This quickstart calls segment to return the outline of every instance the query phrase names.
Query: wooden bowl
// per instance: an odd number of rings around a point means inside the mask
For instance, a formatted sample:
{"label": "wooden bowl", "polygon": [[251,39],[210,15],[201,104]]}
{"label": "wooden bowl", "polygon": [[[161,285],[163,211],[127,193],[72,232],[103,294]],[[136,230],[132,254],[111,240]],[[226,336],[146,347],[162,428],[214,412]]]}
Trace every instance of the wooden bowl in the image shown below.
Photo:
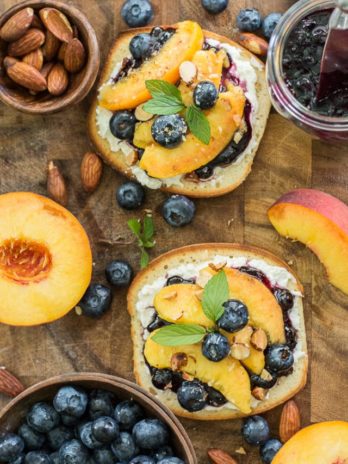
{"label": "wooden bowl", "polygon": [[135,384],[124,379],[108,375],[93,373],[74,373],[76,374],[61,375],[41,382],[29,388],[19,395],[6,406],[0,413],[0,432],[13,432],[20,426],[32,404],[41,401],[51,401],[59,388],[65,385],[70,384],[78,385],[87,389],[104,389],[115,393],[119,399],[124,400],[132,398],[138,402],[150,416],[155,417],[165,422],[171,431],[172,435],[172,441],[176,454],[187,464],[198,464],[195,454],[193,446],[185,430],[179,421],[172,412],[154,397]]}
{"label": "wooden bowl", "polygon": [[[62,96],[54,97],[45,92],[41,95],[31,96],[27,90],[23,90],[9,85],[7,79],[0,79],[0,99],[6,104],[22,112],[38,114],[44,114],[57,112],[71,105],[79,102],[86,97],[94,84],[97,76],[100,64],[100,55],[99,48],[95,32],[85,15],[79,10],[71,5],[54,0],[37,1],[29,0],[17,4],[10,8],[0,17],[0,29],[9,18],[22,9],[26,7],[32,7],[35,11],[45,7],[55,7],[66,15],[72,24],[76,26],[79,32],[79,37],[86,49],[87,55],[87,61],[83,71],[78,75],[78,82],[70,85],[68,89]],[[0,39],[0,57],[7,44],[6,42]]]}

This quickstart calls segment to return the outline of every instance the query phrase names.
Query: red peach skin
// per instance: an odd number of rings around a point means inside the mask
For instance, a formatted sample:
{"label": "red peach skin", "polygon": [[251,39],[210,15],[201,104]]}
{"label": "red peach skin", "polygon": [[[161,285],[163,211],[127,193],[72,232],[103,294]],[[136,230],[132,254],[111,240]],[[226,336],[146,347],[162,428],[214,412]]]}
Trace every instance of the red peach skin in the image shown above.
{"label": "red peach skin", "polygon": [[269,209],[268,214],[270,221],[280,235],[303,243],[314,252],[325,267],[330,282],[348,295],[348,206],[336,198],[326,193],[312,189],[297,189],[285,194]]}

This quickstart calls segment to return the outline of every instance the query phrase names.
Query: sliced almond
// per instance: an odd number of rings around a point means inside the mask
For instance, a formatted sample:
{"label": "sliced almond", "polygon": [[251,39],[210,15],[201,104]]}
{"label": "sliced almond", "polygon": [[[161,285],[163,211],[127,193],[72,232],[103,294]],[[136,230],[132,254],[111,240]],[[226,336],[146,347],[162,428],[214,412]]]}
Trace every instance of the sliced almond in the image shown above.
{"label": "sliced almond", "polygon": [[173,290],[173,291],[166,293],[165,296],[163,296],[164,299],[169,300],[173,299],[177,297],[177,291]]}
{"label": "sliced almond", "polygon": [[33,66],[40,71],[42,68],[44,59],[43,56],[42,50],[39,48],[34,51],[28,54],[23,57],[22,61],[32,66]]}
{"label": "sliced almond", "polygon": [[226,267],[227,263],[228,262],[224,261],[222,262],[217,264],[211,263],[209,263],[209,267],[215,271],[217,272]]}
{"label": "sliced almond", "polygon": [[63,42],[60,46],[57,57],[59,61],[65,62],[64,61],[64,59],[67,46],[67,43]]}
{"label": "sliced almond", "polygon": [[247,359],[250,355],[250,348],[246,344],[238,343],[234,343],[231,347],[231,356],[236,359],[238,360],[242,360]]}
{"label": "sliced almond", "polygon": [[79,39],[75,38],[68,42],[64,55],[64,65],[67,71],[71,73],[76,73],[80,71],[85,64],[86,56],[85,49],[83,45]]}
{"label": "sliced almond", "polygon": [[251,52],[257,55],[264,56],[266,56],[268,51],[268,42],[262,38],[252,33],[250,33],[244,32],[239,35],[238,40],[239,43]]}
{"label": "sliced almond", "polygon": [[223,57],[223,67],[228,69],[229,68],[231,67],[231,62],[229,57],[225,49],[221,48],[218,53]]}
{"label": "sliced almond", "polygon": [[143,104],[141,105],[140,105],[135,109],[135,113],[134,114],[136,118],[138,121],[145,122],[150,120],[155,116],[151,114],[146,112],[143,108]]}
{"label": "sliced almond", "polygon": [[32,8],[28,7],[21,10],[11,17],[6,22],[2,27],[0,31],[0,37],[4,40],[8,42],[16,41],[17,40],[24,35],[31,25],[33,20],[34,15],[34,11]]}
{"label": "sliced almond", "polygon": [[135,165],[138,161],[139,160],[137,151],[136,150],[132,150],[132,151],[128,153],[125,155],[125,159],[127,166],[131,166]]}
{"label": "sliced almond", "polygon": [[47,82],[47,87],[50,94],[56,96],[62,95],[65,91],[69,85],[69,81],[68,74],[63,65],[57,62],[52,68],[48,75]]}
{"label": "sliced almond", "polygon": [[263,401],[266,397],[266,393],[267,395],[268,390],[265,389],[260,387],[255,387],[251,392],[253,397],[261,401]]}
{"label": "sliced almond", "polygon": [[299,409],[295,401],[291,400],[284,405],[281,415],[279,430],[279,434],[280,438],[283,443],[287,442],[288,440],[300,430],[301,426],[301,417]]}
{"label": "sliced almond", "polygon": [[60,11],[54,8],[42,8],[39,13],[41,19],[46,28],[55,36],[61,41],[65,42],[69,42],[73,37],[73,30],[71,25],[67,17]]}
{"label": "sliced almond", "polygon": [[209,281],[213,276],[208,270],[204,269],[200,271],[196,281],[197,285],[201,287],[202,288],[204,288]]}
{"label": "sliced almond", "polygon": [[235,333],[234,338],[234,342],[237,343],[243,344],[249,346],[251,337],[253,333],[253,331],[252,327],[248,326],[247,326]]}
{"label": "sliced almond", "polygon": [[236,453],[241,455],[245,455],[247,454],[246,450],[242,447],[240,447],[234,451],[236,452]]}
{"label": "sliced almond", "polygon": [[43,46],[43,54],[45,58],[46,61],[51,61],[56,55],[60,47],[61,43],[59,39],[55,36],[48,30],[46,30],[46,37],[45,42]]}
{"label": "sliced almond", "polygon": [[198,300],[201,301],[202,301],[204,292],[204,290],[203,289],[195,291],[195,295]]}
{"label": "sliced almond", "polygon": [[18,61],[7,67],[7,73],[10,78],[15,82],[20,85],[26,88],[34,91],[39,92],[43,91],[47,89],[47,84],[46,80],[38,70],[34,67],[28,64],[23,62]]}
{"label": "sliced almond", "polygon": [[197,68],[195,64],[191,61],[185,61],[183,62],[182,62],[179,68],[179,73],[182,80],[187,84],[192,84],[197,74]]}
{"label": "sliced almond", "polygon": [[22,37],[15,41],[10,44],[8,48],[8,55],[15,57],[24,56],[40,47],[44,43],[45,39],[45,35],[42,31],[38,29],[32,28],[27,31]]}
{"label": "sliced almond", "polygon": [[264,351],[266,348],[268,344],[268,340],[266,332],[262,329],[258,329],[252,334],[251,339],[251,343],[254,348],[259,351]]}
{"label": "sliced almond", "polygon": [[188,358],[186,354],[182,352],[177,352],[179,353],[175,353],[172,355],[170,365],[171,363],[171,369],[174,371],[178,371],[183,367],[187,366],[188,362]]}
{"label": "sliced almond", "polygon": [[262,379],[266,381],[270,381],[274,378],[273,377],[266,369],[263,369],[260,375],[261,379]]}

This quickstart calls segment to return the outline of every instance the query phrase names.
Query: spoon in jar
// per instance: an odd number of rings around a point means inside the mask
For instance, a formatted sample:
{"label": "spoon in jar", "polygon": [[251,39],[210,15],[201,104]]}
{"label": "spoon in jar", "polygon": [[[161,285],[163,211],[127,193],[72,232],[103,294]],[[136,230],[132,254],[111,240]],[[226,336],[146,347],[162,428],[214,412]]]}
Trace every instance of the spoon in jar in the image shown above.
{"label": "spoon in jar", "polygon": [[319,86],[317,92],[317,99],[320,100],[326,97],[335,91],[348,88],[348,0],[336,0],[336,6],[330,18],[329,25],[329,32],[327,37],[321,62]]}

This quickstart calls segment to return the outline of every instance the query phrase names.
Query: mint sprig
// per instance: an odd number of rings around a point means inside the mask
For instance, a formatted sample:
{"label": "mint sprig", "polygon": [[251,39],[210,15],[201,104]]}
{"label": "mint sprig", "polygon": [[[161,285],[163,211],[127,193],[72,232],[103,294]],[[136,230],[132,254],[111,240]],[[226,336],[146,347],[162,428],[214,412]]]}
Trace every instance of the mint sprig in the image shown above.
{"label": "mint sprig", "polygon": [[141,269],[144,269],[148,265],[150,258],[147,249],[151,249],[155,246],[155,242],[154,237],[155,231],[153,219],[151,215],[146,215],[142,223],[140,219],[132,218],[127,223],[129,228],[132,232],[138,239],[138,245],[141,251],[140,264]]}
{"label": "mint sprig", "polygon": [[192,324],[173,324],[164,327],[158,330],[151,338],[155,343],[165,346],[174,346],[189,345],[199,343],[204,337],[206,333],[206,329],[198,325]]}
{"label": "mint sprig", "polygon": [[221,317],[224,312],[223,304],[229,299],[229,288],[227,278],[225,272],[222,270],[212,277],[208,282],[204,288],[202,302],[203,311],[208,318],[215,322]]}

